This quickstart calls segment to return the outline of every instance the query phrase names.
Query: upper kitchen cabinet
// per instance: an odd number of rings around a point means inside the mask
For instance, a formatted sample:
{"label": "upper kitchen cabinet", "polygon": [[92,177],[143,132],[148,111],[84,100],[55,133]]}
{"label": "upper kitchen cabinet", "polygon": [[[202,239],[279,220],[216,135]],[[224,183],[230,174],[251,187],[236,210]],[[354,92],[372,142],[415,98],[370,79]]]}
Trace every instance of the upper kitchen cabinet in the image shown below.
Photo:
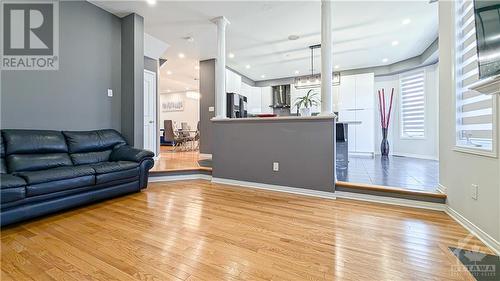
{"label": "upper kitchen cabinet", "polygon": [[272,89],[269,85],[268,87],[264,87],[260,88],[261,90],[261,113],[268,113],[272,114],[273,112],[273,108],[271,107],[273,103],[272,90]]}
{"label": "upper kitchen cabinet", "polygon": [[367,109],[373,109],[374,107],[375,96],[374,93],[374,73],[367,73],[355,75],[356,84],[355,88],[356,94],[356,108]]}
{"label": "upper kitchen cabinet", "polygon": [[241,76],[232,71],[228,69],[226,69],[226,92],[228,93],[232,93],[241,94],[241,90],[242,82]]}
{"label": "upper kitchen cabinet", "polygon": [[355,109],[356,107],[356,77],[353,75],[349,76],[341,76],[341,79],[339,95],[339,104],[338,102],[339,111]]}

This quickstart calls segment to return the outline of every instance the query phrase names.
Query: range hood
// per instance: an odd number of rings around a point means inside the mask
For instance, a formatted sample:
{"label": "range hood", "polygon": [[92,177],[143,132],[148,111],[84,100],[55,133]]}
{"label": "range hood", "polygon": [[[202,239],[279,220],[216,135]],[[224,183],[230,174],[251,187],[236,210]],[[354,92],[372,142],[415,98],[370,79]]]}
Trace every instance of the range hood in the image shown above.
{"label": "range hood", "polygon": [[278,86],[272,86],[273,104],[270,106],[273,108],[290,108],[290,85],[280,85]]}

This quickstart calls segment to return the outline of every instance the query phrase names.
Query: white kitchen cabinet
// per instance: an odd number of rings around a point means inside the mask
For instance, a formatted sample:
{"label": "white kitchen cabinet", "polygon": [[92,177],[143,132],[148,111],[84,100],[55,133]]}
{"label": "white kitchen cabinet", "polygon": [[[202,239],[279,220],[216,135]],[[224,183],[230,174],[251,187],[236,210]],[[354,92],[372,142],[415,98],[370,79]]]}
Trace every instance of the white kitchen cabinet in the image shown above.
{"label": "white kitchen cabinet", "polygon": [[339,112],[340,110],[355,109],[356,107],[356,78],[353,74],[352,76],[341,76],[341,81],[339,95]]}
{"label": "white kitchen cabinet", "polygon": [[253,87],[249,86],[249,92],[247,96],[247,109],[249,114],[258,114],[262,112],[262,101],[261,88],[259,87]]}
{"label": "white kitchen cabinet", "polygon": [[237,74],[230,70],[226,69],[226,92],[229,93],[234,93],[241,94],[241,86],[242,82],[241,80],[241,76]]}
{"label": "white kitchen cabinet", "polygon": [[374,112],[375,97],[374,92],[374,77],[373,73],[365,73],[367,74],[350,75],[341,77],[341,84],[339,90],[339,100],[338,105],[340,121],[358,121],[362,124],[350,124],[349,129],[348,140],[349,152],[353,154],[359,154],[372,156],[374,153],[375,131]]}
{"label": "white kitchen cabinet", "polygon": [[268,87],[261,87],[261,113],[273,113],[273,108],[269,106],[271,106],[273,102],[272,95],[272,90],[270,86]]}

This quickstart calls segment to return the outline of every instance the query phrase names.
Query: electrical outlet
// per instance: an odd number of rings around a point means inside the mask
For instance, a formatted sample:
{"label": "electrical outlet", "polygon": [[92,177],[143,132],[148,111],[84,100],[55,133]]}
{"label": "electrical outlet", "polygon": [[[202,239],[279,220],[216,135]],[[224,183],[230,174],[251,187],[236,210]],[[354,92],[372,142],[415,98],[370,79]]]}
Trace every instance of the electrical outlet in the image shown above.
{"label": "electrical outlet", "polygon": [[108,97],[112,97],[113,95],[113,90],[112,89],[108,89],[107,92]]}
{"label": "electrical outlet", "polygon": [[278,170],[279,172],[279,162],[273,162],[273,171],[277,172]]}
{"label": "electrical outlet", "polygon": [[479,186],[476,184],[472,184],[471,187],[471,195],[472,199],[477,200],[478,198]]}
{"label": "electrical outlet", "polygon": [[208,108],[209,113],[210,112],[214,112],[215,111],[215,107],[211,106]]}

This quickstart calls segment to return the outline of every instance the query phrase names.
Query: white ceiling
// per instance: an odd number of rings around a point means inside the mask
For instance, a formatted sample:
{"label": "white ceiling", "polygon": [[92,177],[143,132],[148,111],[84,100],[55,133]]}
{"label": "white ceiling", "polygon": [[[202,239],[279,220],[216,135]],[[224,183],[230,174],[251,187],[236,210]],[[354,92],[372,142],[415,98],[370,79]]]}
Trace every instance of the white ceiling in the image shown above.
{"label": "white ceiling", "polygon": [[[180,2],[160,1],[154,5],[148,5],[145,0],[139,1],[90,1],[120,17],[134,11],[145,18],[145,32],[171,45],[163,57],[169,60],[161,70],[162,82],[160,86],[160,92],[198,89],[198,72],[195,68],[200,60],[214,58],[216,54],[216,26],[209,20],[218,16],[225,16],[231,23],[227,28],[226,40],[228,53],[233,53],[236,57],[227,59],[228,66],[256,81],[295,76],[295,71],[299,71],[301,75],[310,73],[310,51],[308,46],[320,43],[320,1],[273,1],[269,2],[247,1],[227,1],[223,2],[207,1],[198,2],[184,1]],[[361,68],[389,64],[421,54],[437,37],[438,33],[437,3],[429,4],[428,0],[402,1],[333,1],[333,16],[334,65],[339,65],[338,70]],[[320,68],[319,49],[317,49],[314,70],[319,73]],[[297,40],[293,41],[288,40],[288,36],[293,34],[301,37]],[[188,36],[194,38],[193,42],[183,39]],[[406,19],[412,20],[408,25],[401,22]],[[179,53],[185,54],[185,59],[178,58]],[[398,40],[398,46],[392,46],[392,42]],[[382,58],[388,58],[387,62],[382,62]],[[167,76],[167,70],[173,73]],[[246,65],[252,66],[247,70]]]}

